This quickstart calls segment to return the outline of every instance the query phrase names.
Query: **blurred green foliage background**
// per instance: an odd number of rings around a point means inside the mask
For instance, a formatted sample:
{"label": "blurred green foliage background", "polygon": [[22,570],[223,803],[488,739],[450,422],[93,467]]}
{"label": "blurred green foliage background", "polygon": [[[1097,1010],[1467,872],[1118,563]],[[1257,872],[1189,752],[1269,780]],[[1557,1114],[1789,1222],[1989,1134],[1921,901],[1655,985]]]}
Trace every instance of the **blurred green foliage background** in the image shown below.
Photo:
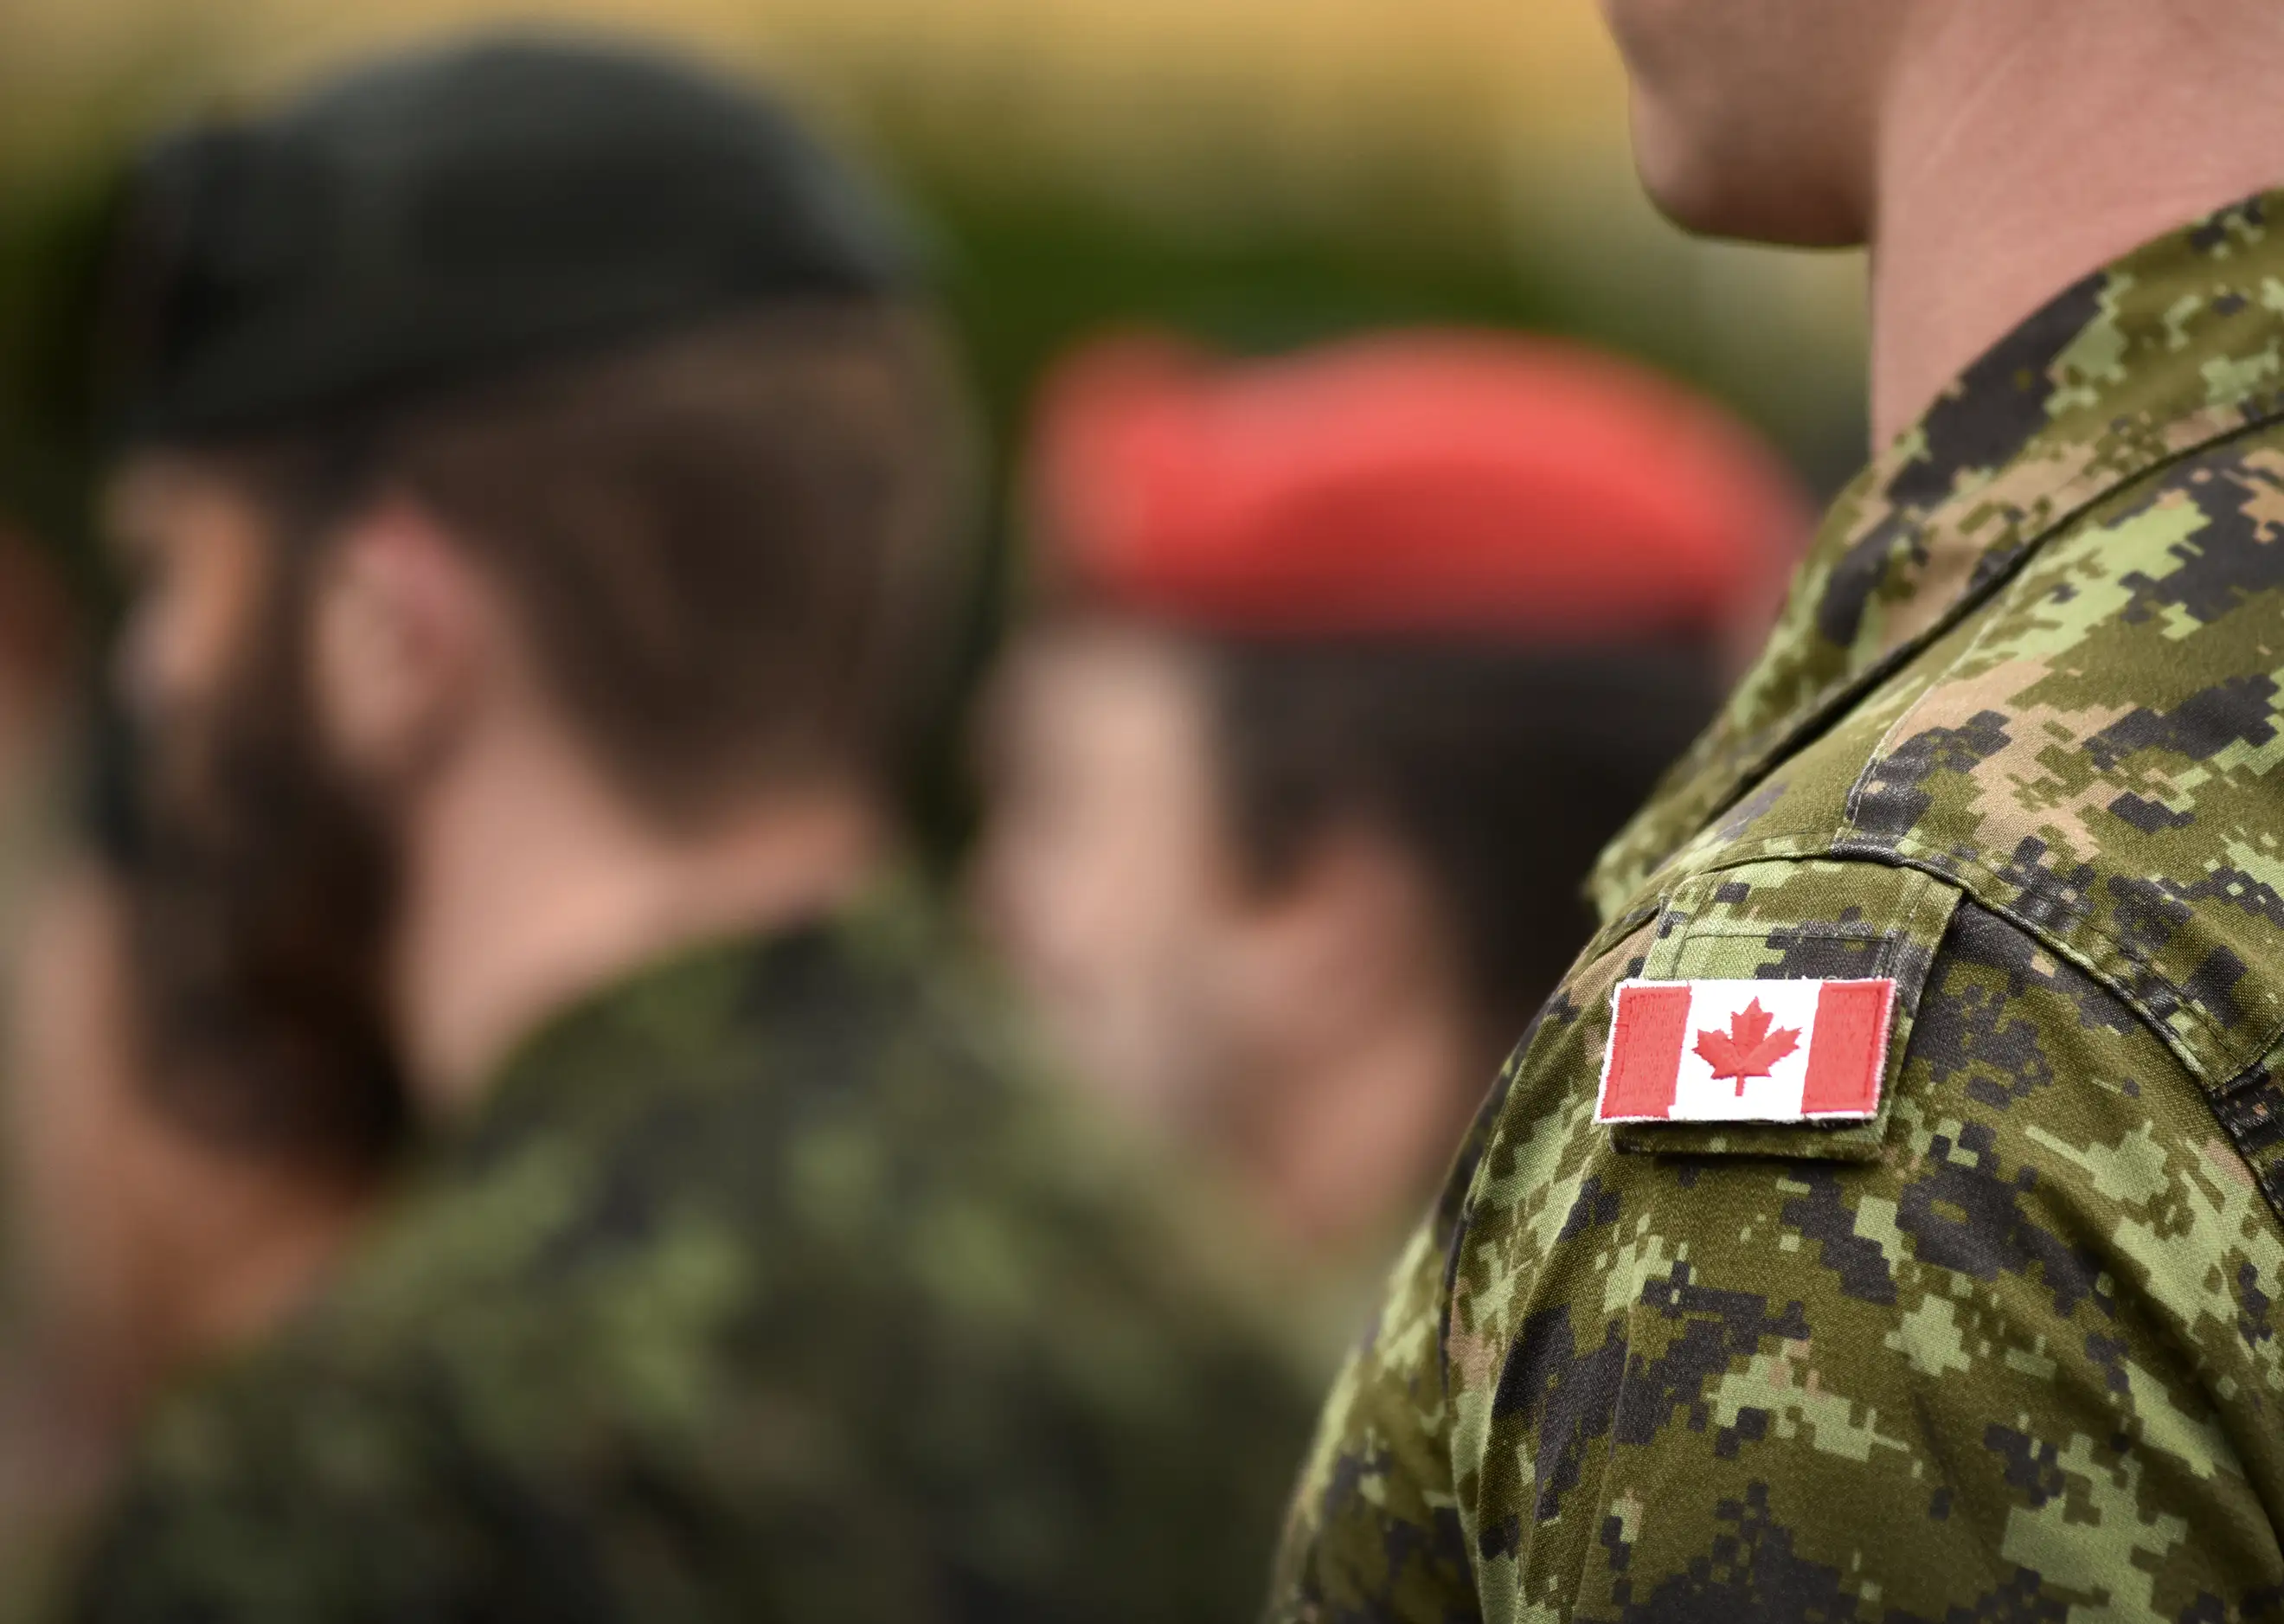
{"label": "blurred green foliage background", "polygon": [[[1725,397],[1767,430],[1820,492],[1842,483],[1864,456],[1861,267],[1850,259],[1693,243],[1654,217],[1635,187],[1626,151],[1623,80],[1590,0],[603,0],[518,6],[478,0],[398,0],[383,10],[318,0],[0,0],[0,511],[65,556],[75,581],[100,597],[88,541],[90,455],[81,333],[96,227],[122,156],[150,129],[188,114],[265,98],[356,52],[504,20],[625,30],[681,43],[777,82],[888,174],[934,233],[943,286],[982,392],[1001,492],[1039,371],[1070,343],[1109,325],[1163,324],[1237,352],[1269,352],[1390,323],[1493,324],[1570,333],[1648,358]],[[996,524],[966,666],[972,675],[991,645],[1020,565],[1004,524]]]}
{"label": "blurred green foliage background", "polygon": [[86,276],[85,238],[118,155],[150,128],[186,114],[270,95],[348,54],[495,20],[630,29],[689,45],[784,85],[898,181],[937,232],[943,274],[1004,451],[1043,361],[1106,322],[1166,322],[1234,349],[1271,350],[1384,322],[1488,322],[1569,332],[1645,356],[1725,396],[1768,429],[1820,486],[1837,482],[1861,455],[1858,268],[1848,261],[1693,244],[1653,218],[1634,188],[1624,154],[1623,84],[1589,0],[654,0],[511,6],[479,0],[399,0],[383,12],[323,0],[0,0],[0,498],[44,518],[66,506],[77,397],[71,323]]}

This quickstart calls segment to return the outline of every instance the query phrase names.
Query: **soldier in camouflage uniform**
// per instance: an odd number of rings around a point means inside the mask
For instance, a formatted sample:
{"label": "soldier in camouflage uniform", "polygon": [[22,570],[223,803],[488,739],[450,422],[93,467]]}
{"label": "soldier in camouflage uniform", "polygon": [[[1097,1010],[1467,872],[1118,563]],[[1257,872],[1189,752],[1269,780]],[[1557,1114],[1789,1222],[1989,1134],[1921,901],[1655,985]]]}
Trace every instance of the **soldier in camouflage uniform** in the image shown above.
{"label": "soldier in camouflage uniform", "polygon": [[[957,427],[893,232],[853,180],[767,104],[672,63],[594,46],[495,42],[368,67],[259,122],[190,134],[151,159],[126,212],[118,340],[127,444],[115,511],[146,581],[125,655],[169,861],[235,898],[239,925],[211,943],[320,994],[389,1013],[426,1148],[341,1275],[278,1338],[181,1396],[159,1419],[88,1555],[75,1613],[84,1620],[1213,1620],[1253,1608],[1307,1410],[1279,1345],[1256,1326],[1226,1237],[1191,1232],[1158,1185],[1038,1087],[993,1006],[881,870],[891,720],[932,670],[926,620],[946,601]],[[240,1094],[169,1102],[202,1132],[260,1136],[318,1102]]]}
{"label": "soldier in camouflage uniform", "polygon": [[[2052,297],[1963,371],[1838,502],[1762,663],[1597,873],[1602,930],[1507,1064],[1432,1222],[1415,1236],[1373,1333],[1340,1379],[1295,1504],[1272,1609],[1280,1620],[2231,1620],[2276,1616],[2284,1591],[2284,195],[2266,194],[2156,237]],[[1874,978],[1895,984],[1877,1113],[1862,1122],[1600,1122],[1597,1096],[1619,983]],[[1722,52],[1656,52],[1691,26],[1751,30],[1725,8],[1614,3],[1639,74],[1646,171],[1701,224],[1826,233],[1825,196],[1741,200],[1676,156],[1671,83]],[[2050,71],[2063,20],[2036,5],[2051,35],[2009,58],[1988,106],[2020,94],[2057,118],[2077,86]],[[2197,189],[2284,167],[2284,145],[2246,143],[2159,203],[2189,216]],[[2274,15],[2247,11],[2207,43],[2284,66]],[[1871,29],[1867,8],[1774,5],[1798,23],[1735,47],[1783,54],[1836,12]],[[2183,17],[2118,12],[2122,49],[2201,81],[2148,39]],[[2115,153],[2093,150],[2061,198],[2101,196]],[[1882,288],[1878,322],[1908,325],[1906,286]],[[1882,354],[1882,400],[1918,357]],[[2156,144],[2124,102],[2102,114]],[[1951,133],[1977,162],[1971,107]],[[1883,275],[1912,246],[1881,239]]]}

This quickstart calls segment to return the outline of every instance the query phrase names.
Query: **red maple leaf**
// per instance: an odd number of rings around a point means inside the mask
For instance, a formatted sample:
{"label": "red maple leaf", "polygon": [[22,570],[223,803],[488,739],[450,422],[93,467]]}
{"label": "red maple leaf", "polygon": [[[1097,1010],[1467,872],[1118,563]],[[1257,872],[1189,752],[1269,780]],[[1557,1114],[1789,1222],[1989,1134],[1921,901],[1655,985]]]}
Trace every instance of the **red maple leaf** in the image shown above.
{"label": "red maple leaf", "polygon": [[1771,1032],[1772,1016],[1762,1008],[1756,996],[1746,1009],[1733,1014],[1728,1032],[1701,1028],[1698,1033],[1694,1052],[1710,1065],[1714,1080],[1735,1079],[1737,1095],[1741,1096],[1748,1079],[1770,1076],[1775,1063],[1795,1051],[1801,1033],[1798,1029],[1780,1029]]}

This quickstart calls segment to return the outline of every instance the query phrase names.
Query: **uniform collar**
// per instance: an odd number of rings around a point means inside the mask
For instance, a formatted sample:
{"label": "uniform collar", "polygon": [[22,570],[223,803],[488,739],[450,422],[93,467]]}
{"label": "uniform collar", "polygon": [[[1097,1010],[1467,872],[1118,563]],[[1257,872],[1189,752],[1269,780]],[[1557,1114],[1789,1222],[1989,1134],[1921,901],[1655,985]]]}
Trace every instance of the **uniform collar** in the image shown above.
{"label": "uniform collar", "polygon": [[2284,192],[2260,195],[2156,240],[2062,291],[1983,354],[1865,472],[1835,506],[1814,553],[1824,570],[1794,602],[1787,632],[1842,655],[1845,668],[1863,667],[1910,641],[2016,549],[2033,545],[2081,512],[2162,466],[2284,412]]}
{"label": "uniform collar", "polygon": [[1849,487],[1829,514],[1766,649],[1711,729],[1674,772],[1667,790],[1606,853],[1592,887],[1607,919],[1618,915],[1659,863],[1915,653],[1985,601],[2046,538],[2126,486],[2218,441],[2284,417],[2284,190],[2258,195],[2158,239],[2064,290],[1983,354]]}
{"label": "uniform collar", "polygon": [[743,1057],[757,1078],[762,1054],[806,1026],[849,1016],[854,1008],[896,998],[916,980],[935,945],[936,923],[916,881],[899,869],[828,912],[750,932],[687,943],[587,995],[546,1021],[512,1052],[467,1119],[447,1132],[442,1149],[448,1163],[484,1165],[550,1128],[578,1122],[627,1125],[661,1107],[677,1089],[719,1087],[724,1054]]}

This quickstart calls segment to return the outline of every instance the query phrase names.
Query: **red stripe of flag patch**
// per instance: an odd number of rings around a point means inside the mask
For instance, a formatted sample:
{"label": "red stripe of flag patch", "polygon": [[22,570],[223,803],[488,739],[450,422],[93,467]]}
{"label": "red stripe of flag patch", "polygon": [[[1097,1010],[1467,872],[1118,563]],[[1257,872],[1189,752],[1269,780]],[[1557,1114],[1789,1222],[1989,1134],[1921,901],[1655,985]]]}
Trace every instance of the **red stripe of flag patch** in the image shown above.
{"label": "red stripe of flag patch", "polygon": [[1628,981],[1617,988],[1596,1115],[1604,1123],[1669,1122],[1791,1123],[1870,1119],[1879,1113],[1895,990],[1893,979],[1864,980],[1756,980]]}

